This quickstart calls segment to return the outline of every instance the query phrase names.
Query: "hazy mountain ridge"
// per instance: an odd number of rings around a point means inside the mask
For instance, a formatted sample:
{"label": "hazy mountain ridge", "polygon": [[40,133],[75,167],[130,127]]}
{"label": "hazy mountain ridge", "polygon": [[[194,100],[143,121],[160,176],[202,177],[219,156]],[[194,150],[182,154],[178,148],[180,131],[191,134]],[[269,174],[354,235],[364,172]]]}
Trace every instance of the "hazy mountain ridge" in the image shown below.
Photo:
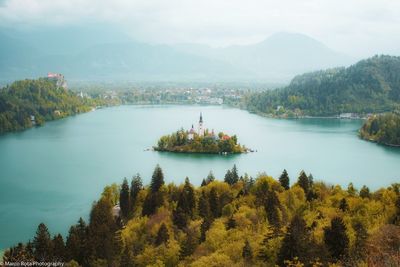
{"label": "hazy mountain ridge", "polygon": [[1,46],[0,59],[1,80],[9,80],[20,79],[28,77],[32,78],[44,75],[48,72],[62,72],[69,80],[120,80],[143,81],[246,81],[287,82],[296,74],[328,67],[348,65],[352,59],[331,50],[319,42],[305,35],[289,33],[278,33],[257,44],[241,46],[231,46],[223,48],[213,48],[203,45],[154,45],[138,42],[118,31],[109,28],[101,29],[95,27],[82,30],[72,28],[43,30],[38,32],[21,31],[15,32],[5,29],[0,29]]}

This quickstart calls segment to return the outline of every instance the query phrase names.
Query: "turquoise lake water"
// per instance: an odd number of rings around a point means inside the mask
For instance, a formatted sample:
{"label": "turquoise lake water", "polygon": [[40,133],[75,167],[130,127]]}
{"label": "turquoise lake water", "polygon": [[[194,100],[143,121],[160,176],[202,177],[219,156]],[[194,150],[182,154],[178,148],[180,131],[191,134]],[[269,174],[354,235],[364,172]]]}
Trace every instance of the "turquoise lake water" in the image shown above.
{"label": "turquoise lake water", "polygon": [[[222,179],[227,169],[236,164],[241,174],[246,172],[254,176],[263,171],[276,178],[286,167],[292,182],[296,180],[299,172],[303,169],[308,173],[312,173],[315,180],[322,180],[328,183],[346,186],[351,180],[358,189],[365,184],[372,189],[389,186],[392,182],[400,182],[400,149],[381,146],[357,138],[357,130],[363,124],[361,120],[316,119],[284,120],[265,118],[237,109],[215,106],[120,106],[96,111],[48,123],[42,127],[0,136],[0,249],[33,237],[38,223],[44,222],[53,234],[57,232],[66,233],[70,225],[76,222],[80,216],[87,218],[93,201],[97,200],[104,186],[115,182],[120,183],[124,177],[130,177],[137,173],[141,174],[144,182],[148,183],[155,165],[160,164],[164,171],[166,182],[181,183],[187,175],[198,186],[211,169],[218,179]],[[144,150],[156,144],[159,137],[183,127],[187,129],[197,122],[202,111],[205,127],[238,135],[239,142],[258,152],[231,156],[211,155],[197,155],[162,153]]]}

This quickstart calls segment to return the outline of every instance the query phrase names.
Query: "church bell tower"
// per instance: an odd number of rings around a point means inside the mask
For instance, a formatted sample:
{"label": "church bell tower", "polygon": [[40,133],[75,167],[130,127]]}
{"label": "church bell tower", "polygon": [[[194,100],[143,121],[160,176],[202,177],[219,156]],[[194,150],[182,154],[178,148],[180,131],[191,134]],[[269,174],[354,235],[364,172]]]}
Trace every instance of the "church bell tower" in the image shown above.
{"label": "church bell tower", "polygon": [[204,132],[203,123],[202,113],[200,113],[200,116],[198,128],[198,135],[200,136],[204,136]]}

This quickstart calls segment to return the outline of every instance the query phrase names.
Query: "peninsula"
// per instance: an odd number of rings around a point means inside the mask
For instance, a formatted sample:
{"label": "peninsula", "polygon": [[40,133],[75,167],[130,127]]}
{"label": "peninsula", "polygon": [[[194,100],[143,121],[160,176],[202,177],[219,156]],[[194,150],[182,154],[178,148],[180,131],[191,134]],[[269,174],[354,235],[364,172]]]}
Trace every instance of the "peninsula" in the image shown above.
{"label": "peninsula", "polygon": [[228,134],[221,132],[215,134],[214,130],[209,130],[204,127],[202,113],[200,117],[197,131],[195,130],[193,124],[190,130],[181,129],[169,135],[162,136],[159,140],[156,146],[153,147],[154,151],[184,153],[197,153],[220,154],[234,154],[250,152],[252,151],[239,144],[236,135],[230,136]]}

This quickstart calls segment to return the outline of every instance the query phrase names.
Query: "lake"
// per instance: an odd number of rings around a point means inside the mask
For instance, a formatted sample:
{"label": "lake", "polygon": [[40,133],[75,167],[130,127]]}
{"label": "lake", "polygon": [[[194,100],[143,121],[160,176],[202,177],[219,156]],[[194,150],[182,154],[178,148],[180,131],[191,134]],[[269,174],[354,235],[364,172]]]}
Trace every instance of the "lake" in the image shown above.
{"label": "lake", "polygon": [[[98,199],[103,187],[114,182],[121,183],[123,178],[139,173],[147,185],[156,164],[160,164],[164,172],[166,182],[182,183],[187,175],[196,186],[212,170],[218,179],[222,179],[227,169],[236,164],[241,175],[246,172],[254,177],[262,171],[277,178],[285,167],[293,183],[302,169],[313,174],[314,179],[345,186],[352,181],[358,189],[365,184],[372,189],[389,186],[392,182],[400,182],[400,149],[381,146],[357,138],[357,130],[362,125],[362,120],[310,119],[286,120],[265,118],[237,109],[218,106],[120,106],[96,111],[48,123],[42,127],[0,136],[0,249],[33,237],[39,223],[44,222],[53,234],[57,232],[67,233],[69,226],[77,221],[80,216],[87,219],[92,202]],[[202,111],[205,127],[237,135],[240,143],[258,152],[229,156],[162,153],[144,150],[155,145],[159,137],[181,128],[189,129],[192,124],[196,125]]]}

